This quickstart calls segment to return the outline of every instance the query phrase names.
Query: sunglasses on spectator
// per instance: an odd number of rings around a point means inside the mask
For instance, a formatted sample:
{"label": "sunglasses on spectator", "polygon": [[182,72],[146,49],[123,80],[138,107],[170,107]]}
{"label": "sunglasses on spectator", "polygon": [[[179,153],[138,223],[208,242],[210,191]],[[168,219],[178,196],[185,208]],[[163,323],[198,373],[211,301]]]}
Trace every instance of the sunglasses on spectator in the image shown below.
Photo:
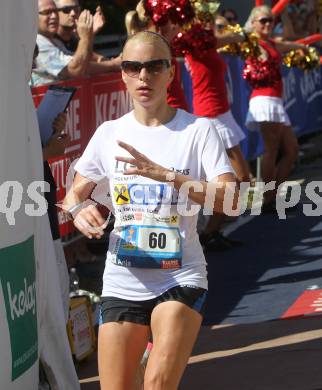
{"label": "sunglasses on spectator", "polygon": [[274,19],[270,17],[264,18],[266,17],[256,20],[263,25],[265,25],[267,23],[271,24],[272,22],[273,24]]}
{"label": "sunglasses on spectator", "polygon": [[237,21],[237,18],[235,17],[226,17],[226,19],[229,23]]}
{"label": "sunglasses on spectator", "polygon": [[128,76],[133,77],[137,77],[140,73],[143,68],[145,68],[148,73],[153,74],[158,74],[162,72],[165,68],[169,68],[171,64],[170,65],[170,60],[166,59],[155,59],[157,60],[152,60],[144,62],[134,61],[122,61],[121,64],[121,68]]}
{"label": "sunglasses on spectator", "polygon": [[74,6],[66,6],[59,8],[58,7],[58,11],[63,12],[65,14],[70,14],[71,11],[74,11],[76,13],[80,11],[80,6],[76,5]]}
{"label": "sunglasses on spectator", "polygon": [[57,8],[51,8],[53,9],[48,9],[41,11],[40,11],[37,13],[44,16],[48,16],[52,14],[53,13],[57,14],[58,10]]}
{"label": "sunglasses on spectator", "polygon": [[222,24],[217,24],[216,22],[215,27],[217,30],[221,30],[225,28],[226,27],[228,27],[226,25]]}

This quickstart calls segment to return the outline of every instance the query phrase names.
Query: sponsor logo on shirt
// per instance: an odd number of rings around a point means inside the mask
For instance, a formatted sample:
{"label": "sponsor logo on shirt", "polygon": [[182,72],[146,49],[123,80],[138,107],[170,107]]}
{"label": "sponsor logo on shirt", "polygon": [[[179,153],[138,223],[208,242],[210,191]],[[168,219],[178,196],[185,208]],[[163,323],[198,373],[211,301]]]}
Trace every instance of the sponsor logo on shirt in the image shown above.
{"label": "sponsor logo on shirt", "polygon": [[117,205],[129,204],[130,202],[130,196],[128,190],[128,186],[125,184],[116,184],[114,187],[114,197]]}
{"label": "sponsor logo on shirt", "polygon": [[115,184],[114,189],[114,198],[117,205],[131,204],[142,205],[154,205],[169,204],[174,205],[178,203],[178,194],[171,186],[164,184],[140,184],[136,183],[134,184]]}
{"label": "sponsor logo on shirt", "polygon": [[190,174],[190,168],[179,169],[172,167],[169,169],[176,173],[184,175],[186,175],[186,176]]}
{"label": "sponsor logo on shirt", "polygon": [[173,269],[180,268],[180,263],[178,259],[173,259],[169,260],[161,260],[161,268],[164,269]]}

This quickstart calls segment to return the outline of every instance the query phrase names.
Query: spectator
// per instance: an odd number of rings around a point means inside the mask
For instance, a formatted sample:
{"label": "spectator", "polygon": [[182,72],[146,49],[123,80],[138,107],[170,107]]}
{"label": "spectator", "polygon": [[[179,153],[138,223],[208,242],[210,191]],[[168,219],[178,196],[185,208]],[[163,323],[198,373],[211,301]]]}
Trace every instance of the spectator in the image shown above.
{"label": "spectator", "polygon": [[57,8],[53,0],[38,0],[39,12],[39,20],[37,40],[37,44],[39,48],[39,54],[35,62],[35,68],[33,69],[31,85],[39,85],[70,78],[79,77],[89,73],[89,75],[119,70],[120,60],[116,59],[98,63],[91,61],[92,54],[93,32],[93,17],[87,9],[81,13],[77,22],[77,33],[79,40],[76,50],[74,54],[68,51],[60,41],[55,38],[58,28],[59,21]]}
{"label": "spectator", "polygon": [[[65,320],[65,324],[67,324],[69,311],[69,278],[66,261],[59,231],[59,225],[56,206],[57,202],[56,195],[56,184],[47,160],[64,154],[65,149],[70,142],[70,137],[64,132],[66,121],[66,114],[60,113],[55,119],[53,125],[54,132],[47,145],[42,147],[44,164],[44,181],[49,184],[49,192],[45,192],[44,195],[48,205],[48,215],[55,252],[55,257],[57,264],[57,268],[59,279],[59,292],[61,296],[64,312]],[[51,377],[48,373],[48,363],[41,356],[40,361],[40,378],[39,389],[46,389],[49,382],[53,385],[53,381]],[[66,347],[65,353],[70,355],[70,360],[72,360],[71,354]],[[72,375],[76,377],[76,372]],[[75,389],[78,387],[75,383]]]}
{"label": "spectator", "polygon": [[64,132],[66,121],[66,113],[60,113],[55,119],[53,125],[54,132],[47,144],[48,145],[42,147],[44,164],[44,179],[49,185],[49,192],[45,192],[44,195],[48,204],[48,215],[54,244],[58,270],[60,278],[60,287],[66,320],[66,324],[68,319],[69,299],[69,280],[67,266],[62,243],[60,238],[59,225],[57,211],[57,202],[56,193],[57,187],[48,162],[49,159],[56,158],[63,155],[67,146],[68,146],[71,140],[70,136]]}
{"label": "spectator", "polygon": [[77,0],[56,0],[55,3],[57,7],[58,11],[59,20],[59,24],[56,36],[57,40],[58,38],[71,53],[76,51],[79,39],[77,38],[76,31],[77,21],[80,15],[80,7]]}
{"label": "spectator", "polygon": [[236,25],[238,22],[238,17],[237,12],[232,9],[228,8],[230,9],[226,9],[222,10],[221,15],[227,20],[230,25]]}
{"label": "spectator", "polygon": [[299,5],[293,4],[289,4],[284,10],[281,15],[281,19],[279,23],[275,26],[274,31],[274,36],[279,36],[284,39],[289,40],[293,40],[302,38],[306,36],[311,35],[318,32],[318,21],[317,4],[314,4],[314,2],[308,2],[307,4],[303,3]]}
{"label": "spectator", "polygon": [[226,18],[220,15],[217,15],[215,18],[215,22],[214,27],[215,31],[215,35],[221,35],[224,31],[228,25],[229,24]]}
{"label": "spectator", "polygon": [[[59,20],[59,24],[57,33],[55,37],[63,43],[66,49],[73,53],[76,51],[78,45],[79,39],[76,31],[77,25],[77,21],[80,15],[80,6],[78,0],[56,0],[55,2],[58,10]],[[93,18],[93,34],[95,35],[104,26],[105,22],[105,18],[99,5]],[[105,58],[98,53],[93,52],[91,60],[93,61],[100,62]]]}

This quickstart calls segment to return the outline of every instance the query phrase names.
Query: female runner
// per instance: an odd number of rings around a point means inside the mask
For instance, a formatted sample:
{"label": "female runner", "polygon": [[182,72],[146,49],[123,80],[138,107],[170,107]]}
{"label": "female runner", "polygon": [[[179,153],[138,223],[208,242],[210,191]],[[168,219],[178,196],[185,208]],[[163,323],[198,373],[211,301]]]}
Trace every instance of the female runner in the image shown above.
{"label": "female runner", "polygon": [[[151,332],[153,339],[153,347],[146,368],[144,382],[144,389],[173,390],[177,389],[200,328],[207,288],[206,263],[196,232],[197,206],[212,198],[206,205],[222,213],[225,190],[236,201],[234,175],[221,141],[213,129],[210,121],[171,107],[167,103],[167,84],[173,79],[174,69],[171,65],[171,52],[167,41],[159,34],[146,31],[130,36],[125,44],[122,55],[122,78],[133,100],[133,111],[116,120],[103,123],[96,131],[75,168],[77,172],[73,184],[66,197],[63,207],[73,216],[75,226],[87,237],[102,237],[104,221],[96,205],[84,203],[90,196],[99,180],[105,178],[109,207],[115,215],[114,229],[111,233],[104,274],[101,310],[103,324],[99,327],[98,350],[99,372],[102,390],[128,390],[134,387],[135,376]],[[174,167],[187,174],[175,173]]]}

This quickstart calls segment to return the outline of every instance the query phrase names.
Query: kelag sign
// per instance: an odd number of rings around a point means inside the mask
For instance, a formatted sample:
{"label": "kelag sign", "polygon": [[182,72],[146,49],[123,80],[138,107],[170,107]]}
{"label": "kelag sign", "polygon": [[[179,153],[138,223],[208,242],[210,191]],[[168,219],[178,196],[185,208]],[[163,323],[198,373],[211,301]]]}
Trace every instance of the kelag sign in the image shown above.
{"label": "kelag sign", "polygon": [[35,270],[34,247],[33,236],[23,242],[0,250],[0,274],[1,288],[4,299],[10,336],[12,363],[12,370],[11,377],[13,381],[20,376],[34,364],[38,356],[37,314]]}

